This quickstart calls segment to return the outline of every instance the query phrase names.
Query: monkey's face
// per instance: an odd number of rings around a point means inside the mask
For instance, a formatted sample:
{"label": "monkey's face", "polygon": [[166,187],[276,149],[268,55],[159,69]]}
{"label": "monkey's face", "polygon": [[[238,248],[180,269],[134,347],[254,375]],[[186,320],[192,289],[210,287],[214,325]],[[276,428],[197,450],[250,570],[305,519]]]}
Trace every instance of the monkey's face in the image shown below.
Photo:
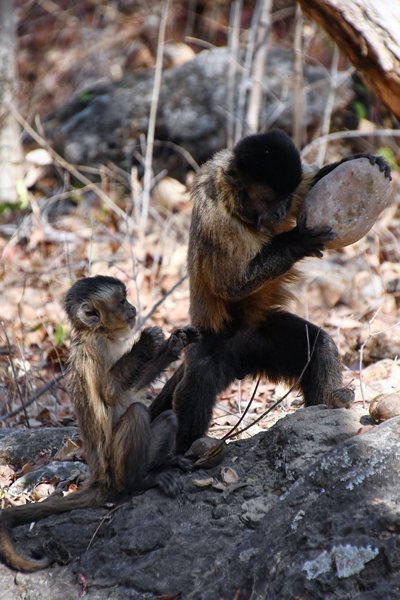
{"label": "monkey's face", "polygon": [[136,320],[136,310],[134,306],[127,301],[126,288],[124,284],[118,280],[113,278],[107,278],[105,282],[98,277],[93,283],[94,278],[88,278],[79,282],[80,289],[85,286],[84,291],[87,293],[81,295],[75,306],[72,305],[73,301],[70,297],[74,295],[74,289],[71,287],[69,303],[69,314],[75,327],[79,329],[84,329],[122,334],[130,332],[134,325]]}
{"label": "monkey's face", "polygon": [[99,316],[101,327],[114,332],[119,332],[132,329],[136,320],[136,309],[127,299],[125,286],[103,291],[105,296],[99,302],[95,299],[93,304]]}
{"label": "monkey's face", "polygon": [[268,186],[254,183],[247,183],[239,193],[239,199],[238,203],[239,213],[239,217],[247,224],[260,233],[274,233],[285,220],[290,210],[292,199],[291,195],[287,197],[277,192]]}

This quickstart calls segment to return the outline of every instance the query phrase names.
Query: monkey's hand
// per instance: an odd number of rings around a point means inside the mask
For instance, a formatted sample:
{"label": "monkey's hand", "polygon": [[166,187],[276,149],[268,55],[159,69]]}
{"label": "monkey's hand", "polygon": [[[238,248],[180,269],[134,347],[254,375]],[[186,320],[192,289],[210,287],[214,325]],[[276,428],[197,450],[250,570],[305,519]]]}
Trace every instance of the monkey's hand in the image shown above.
{"label": "monkey's hand", "polygon": [[170,337],[167,341],[167,348],[170,353],[178,358],[182,350],[187,346],[192,343],[198,342],[200,339],[200,335],[198,331],[194,328],[190,326],[185,327],[177,329],[172,333]]}
{"label": "monkey's hand", "polygon": [[356,159],[363,158],[367,158],[371,165],[377,165],[382,173],[391,180],[391,167],[382,156],[378,156],[370,153],[360,153],[345,157],[339,161],[326,165],[317,171],[312,180],[312,187],[321,179],[338,167],[340,165],[346,162]]}
{"label": "monkey's hand", "polygon": [[384,176],[389,178],[390,180],[392,179],[391,174],[391,168],[390,166],[382,156],[378,156],[371,154],[367,154],[366,157],[369,161],[371,165],[375,165],[376,164],[379,168],[380,171],[384,173]]}
{"label": "monkey's hand", "polygon": [[145,328],[142,332],[137,344],[140,345],[140,350],[147,355],[149,359],[154,357],[154,356],[162,347],[166,339],[164,334],[161,328],[155,326],[151,327]]}
{"label": "monkey's hand", "polygon": [[296,260],[306,257],[322,257],[324,248],[326,243],[334,239],[336,235],[331,227],[327,226],[315,228],[308,228],[306,225],[306,219],[303,214],[298,220],[297,227],[282,236],[287,236],[286,240],[294,256],[292,257]]}

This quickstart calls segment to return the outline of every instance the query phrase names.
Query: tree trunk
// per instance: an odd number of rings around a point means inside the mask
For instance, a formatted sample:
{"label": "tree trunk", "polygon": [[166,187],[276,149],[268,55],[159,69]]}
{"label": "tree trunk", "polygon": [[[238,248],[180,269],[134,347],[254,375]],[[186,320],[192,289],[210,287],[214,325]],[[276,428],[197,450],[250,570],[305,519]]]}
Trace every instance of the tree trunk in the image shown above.
{"label": "tree trunk", "polygon": [[17,86],[15,51],[16,47],[16,29],[14,0],[0,0],[0,162],[1,166],[0,173],[0,203],[5,202],[15,203],[18,198],[16,186],[22,175],[22,156],[19,127],[8,107],[15,102]]}
{"label": "tree trunk", "polygon": [[399,119],[400,117],[400,0],[299,0],[303,10],[309,17],[317,22],[328,33],[359,71],[376,94]]}

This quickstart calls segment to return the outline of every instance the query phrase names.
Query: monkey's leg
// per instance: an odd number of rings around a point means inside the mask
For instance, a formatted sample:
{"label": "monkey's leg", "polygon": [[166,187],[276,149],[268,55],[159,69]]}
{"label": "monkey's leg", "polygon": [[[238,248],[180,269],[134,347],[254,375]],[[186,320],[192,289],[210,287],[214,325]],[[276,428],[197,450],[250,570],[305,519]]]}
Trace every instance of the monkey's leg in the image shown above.
{"label": "monkey's leg", "polygon": [[[154,448],[157,443],[165,452],[170,452],[173,447],[177,428],[176,417],[172,411],[173,418],[169,417],[163,419],[160,425],[152,428],[149,410],[140,403],[133,403],[122,416],[114,430],[112,450],[114,474],[116,491],[123,492],[148,489],[154,487],[158,487],[166,494],[173,497],[181,490],[177,479],[170,473],[153,474],[148,472],[153,467],[151,463],[155,453]],[[161,439],[154,440],[155,435],[160,436]]]}
{"label": "monkey's leg", "polygon": [[145,406],[139,403],[133,403],[120,418],[113,431],[112,450],[112,461],[116,492],[123,492],[135,488],[137,484],[143,480],[147,474],[150,462],[150,451],[151,435],[150,418],[148,410]]}
{"label": "monkey's leg", "polygon": [[343,387],[342,376],[342,370],[337,348],[331,336],[313,324],[284,311],[270,314],[265,320],[253,333],[248,331],[243,333],[241,343],[238,336],[235,336],[235,345],[241,344],[236,353],[240,358],[240,364],[245,373],[251,373],[255,375],[260,372],[264,372],[270,379],[277,381],[281,379],[285,380],[289,383],[293,383],[298,379],[310,356],[310,361],[303,375],[299,385],[303,393],[306,406],[325,404],[331,408],[348,407],[354,398],[354,394],[351,389]]}
{"label": "monkey's leg", "polygon": [[178,429],[178,419],[174,410],[166,410],[151,422],[152,440],[150,450],[150,469],[166,466],[177,467],[184,471],[188,471],[192,469],[194,463],[189,459],[176,454],[176,437]]}
{"label": "monkey's leg", "polygon": [[166,383],[160,392],[153,401],[150,407],[151,418],[154,419],[163,412],[167,410],[172,408],[172,403],[173,397],[176,387],[181,380],[184,374],[184,364],[181,364],[174,374]]}
{"label": "monkey's leg", "polygon": [[178,428],[178,420],[176,414],[173,410],[166,410],[151,422],[150,466],[150,469],[158,468],[168,463],[169,459],[175,454],[176,444],[176,436]]}
{"label": "monkey's leg", "polygon": [[189,448],[193,441],[203,436],[208,428],[217,394],[224,390],[237,377],[235,364],[231,353],[227,351],[227,341],[220,336],[213,336],[214,344],[210,346],[209,340],[200,342],[196,347],[190,348],[185,363],[184,375],[176,388],[174,396],[174,408],[177,412],[179,425],[177,440],[177,453],[183,453]]}

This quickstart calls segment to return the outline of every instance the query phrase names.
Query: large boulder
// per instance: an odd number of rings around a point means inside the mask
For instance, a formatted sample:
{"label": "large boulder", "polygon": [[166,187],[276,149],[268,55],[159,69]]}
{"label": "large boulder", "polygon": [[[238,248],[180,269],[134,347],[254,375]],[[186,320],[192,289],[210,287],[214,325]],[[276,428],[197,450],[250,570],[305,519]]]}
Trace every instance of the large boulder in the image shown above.
{"label": "large boulder", "polygon": [[221,468],[182,475],[183,493],[176,499],[166,498],[154,489],[133,497],[115,509],[81,510],[43,520],[31,530],[26,526],[15,529],[15,540],[24,551],[40,548],[42,540],[51,537],[62,541],[73,556],[71,564],[28,575],[15,573],[0,565],[0,584],[4,597],[28,600],[36,598],[54,600],[79,596],[85,590],[87,599],[130,599],[177,598],[209,600],[228,598],[281,600],[310,599],[386,600],[400,597],[400,551],[398,485],[400,470],[400,418],[396,417],[365,432],[363,425],[370,423],[367,413],[359,408],[330,410],[320,406],[300,410],[281,420],[268,431],[247,440],[230,444],[222,468],[230,467],[236,471],[239,479],[229,486],[197,487],[192,481],[212,477],[221,480]]}

